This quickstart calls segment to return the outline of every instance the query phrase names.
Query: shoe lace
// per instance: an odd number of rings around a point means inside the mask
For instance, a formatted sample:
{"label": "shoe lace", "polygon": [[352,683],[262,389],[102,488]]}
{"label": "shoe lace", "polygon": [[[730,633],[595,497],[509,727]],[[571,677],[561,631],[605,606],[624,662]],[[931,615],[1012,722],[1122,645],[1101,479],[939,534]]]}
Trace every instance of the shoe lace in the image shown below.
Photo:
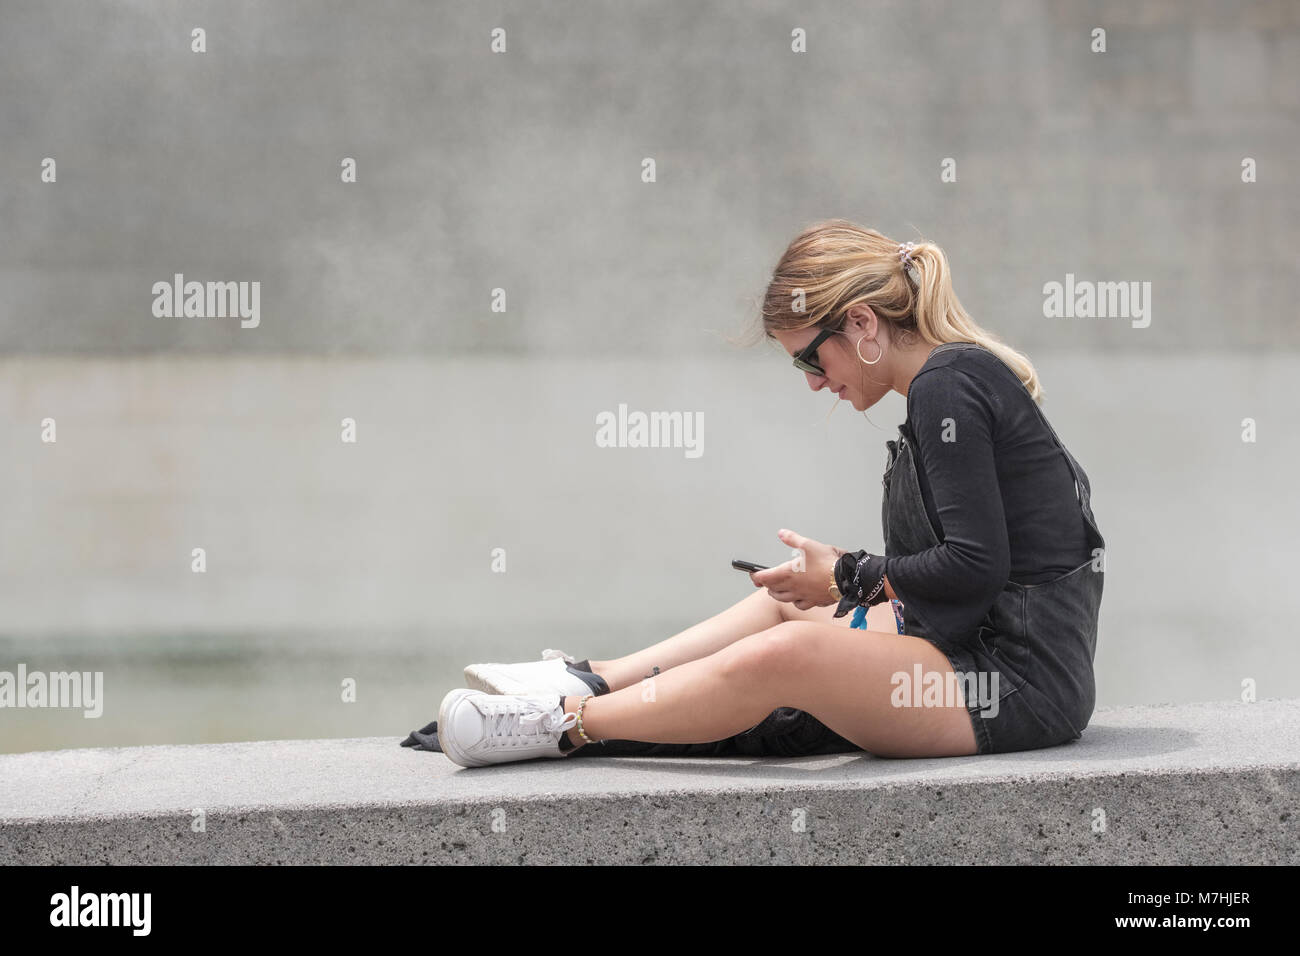
{"label": "shoe lace", "polygon": [[[548,710],[542,702],[529,699],[521,699],[503,706],[491,715],[493,736],[511,743],[517,740],[534,739],[543,734],[555,736],[577,725],[577,714],[571,712],[557,717],[558,705]],[[520,716],[520,711],[526,708],[530,711]]]}
{"label": "shoe lace", "polygon": [[554,649],[544,649],[542,653],[542,660],[562,659],[571,665],[577,662],[575,657],[560,650]]}

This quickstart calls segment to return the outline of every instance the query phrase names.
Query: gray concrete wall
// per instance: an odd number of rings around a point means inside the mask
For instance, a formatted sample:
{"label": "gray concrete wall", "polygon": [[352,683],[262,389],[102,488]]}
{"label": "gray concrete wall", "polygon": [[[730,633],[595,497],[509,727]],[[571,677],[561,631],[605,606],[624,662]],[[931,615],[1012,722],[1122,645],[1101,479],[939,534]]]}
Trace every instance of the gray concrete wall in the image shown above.
{"label": "gray concrete wall", "polygon": [[[1263,0],[1207,2],[888,2],[614,3],[107,3],[76,10],[38,0],[6,0],[0,59],[0,182],[8,241],[0,251],[0,349],[21,352],[304,352],[684,355],[714,347],[706,329],[742,323],[785,244],[809,220],[844,215],[903,239],[931,238],[949,250],[960,295],[974,316],[1020,346],[1134,351],[1300,346],[1294,256],[1300,224],[1293,160],[1300,148],[1300,6]],[[263,282],[263,324],[240,332],[229,323],[153,318],[151,285],[178,272],[197,279]],[[1070,272],[1084,279],[1153,282],[1153,324],[1139,331],[1115,321],[1044,320],[1041,287]],[[358,183],[340,183],[341,158],[358,160]],[[39,181],[42,158],[58,161],[58,184]],[[207,29],[207,53],[190,53],[190,30]],[[507,313],[490,312],[491,289],[507,290]],[[657,160],[657,183],[640,182],[642,158]],[[1090,52],[1092,28],[1107,29],[1107,52]],[[1241,183],[1242,158],[1257,160],[1258,182]],[[807,31],[808,53],[790,52],[793,29]],[[491,30],[506,29],[506,53],[490,52]],[[957,182],[940,182],[940,162],[955,159]]]}
{"label": "gray concrete wall", "polygon": [[862,753],[781,760],[706,758],[566,758],[462,770],[439,754],[402,750],[392,738],[84,750],[0,756],[0,864],[159,863],[583,863],[594,858],[613,864],[683,863],[1288,864],[1300,862],[1295,830],[1300,798],[1300,701],[1120,708],[1098,714],[1080,740],[1062,747],[1016,754],[925,760],[880,760]]}

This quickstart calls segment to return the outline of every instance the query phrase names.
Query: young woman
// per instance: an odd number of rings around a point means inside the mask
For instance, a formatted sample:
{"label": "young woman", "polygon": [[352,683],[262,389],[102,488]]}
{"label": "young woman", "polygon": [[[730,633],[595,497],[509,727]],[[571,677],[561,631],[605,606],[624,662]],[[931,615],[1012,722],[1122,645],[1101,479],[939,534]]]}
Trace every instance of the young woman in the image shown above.
{"label": "young woman", "polygon": [[534,663],[473,665],[465,670],[470,688],[454,689],[442,700],[437,727],[441,750],[462,767],[574,754],[804,754],[863,750],[884,757],[958,756],[1050,747],[1079,737],[1094,708],[1093,662],[1104,573],[1104,543],[1091,509],[1089,478],[1057,437],[1038,405],[1043,393],[1029,361],[971,320],[952,291],[946,257],[934,243],[902,244],[842,219],[813,225],[793,241],[774,270],[763,305],[763,331],[789,353],[814,392],[825,389],[864,412],[892,389],[907,398],[907,419],[888,448],[882,507],[884,555],[847,551],[783,529],[778,537],[802,557],[750,576],[760,590],[715,616],[647,649],[614,660],[578,662],[553,650]]}

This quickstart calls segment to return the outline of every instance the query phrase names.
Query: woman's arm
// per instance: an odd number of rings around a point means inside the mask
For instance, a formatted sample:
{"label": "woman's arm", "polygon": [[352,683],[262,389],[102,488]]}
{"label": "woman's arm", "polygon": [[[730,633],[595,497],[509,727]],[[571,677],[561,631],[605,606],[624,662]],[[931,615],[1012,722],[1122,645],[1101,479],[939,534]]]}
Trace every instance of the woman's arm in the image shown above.
{"label": "woman's arm", "polygon": [[1010,574],[1010,547],[994,452],[996,419],[994,400],[977,380],[959,368],[944,365],[917,376],[908,390],[909,421],[915,437],[918,469],[923,467],[944,539],[937,545],[915,554],[887,557],[885,567],[888,588],[905,604],[916,601],[961,608],[973,627],[992,604]]}

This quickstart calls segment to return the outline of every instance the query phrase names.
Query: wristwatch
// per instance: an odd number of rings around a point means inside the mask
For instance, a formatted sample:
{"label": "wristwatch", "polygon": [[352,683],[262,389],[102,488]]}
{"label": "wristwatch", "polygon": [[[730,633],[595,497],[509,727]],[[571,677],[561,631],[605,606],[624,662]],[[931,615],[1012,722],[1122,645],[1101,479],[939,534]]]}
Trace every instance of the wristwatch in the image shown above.
{"label": "wristwatch", "polygon": [[833,600],[837,602],[841,601],[843,596],[835,580],[835,571],[833,567],[831,581],[829,588],[829,592]]}

